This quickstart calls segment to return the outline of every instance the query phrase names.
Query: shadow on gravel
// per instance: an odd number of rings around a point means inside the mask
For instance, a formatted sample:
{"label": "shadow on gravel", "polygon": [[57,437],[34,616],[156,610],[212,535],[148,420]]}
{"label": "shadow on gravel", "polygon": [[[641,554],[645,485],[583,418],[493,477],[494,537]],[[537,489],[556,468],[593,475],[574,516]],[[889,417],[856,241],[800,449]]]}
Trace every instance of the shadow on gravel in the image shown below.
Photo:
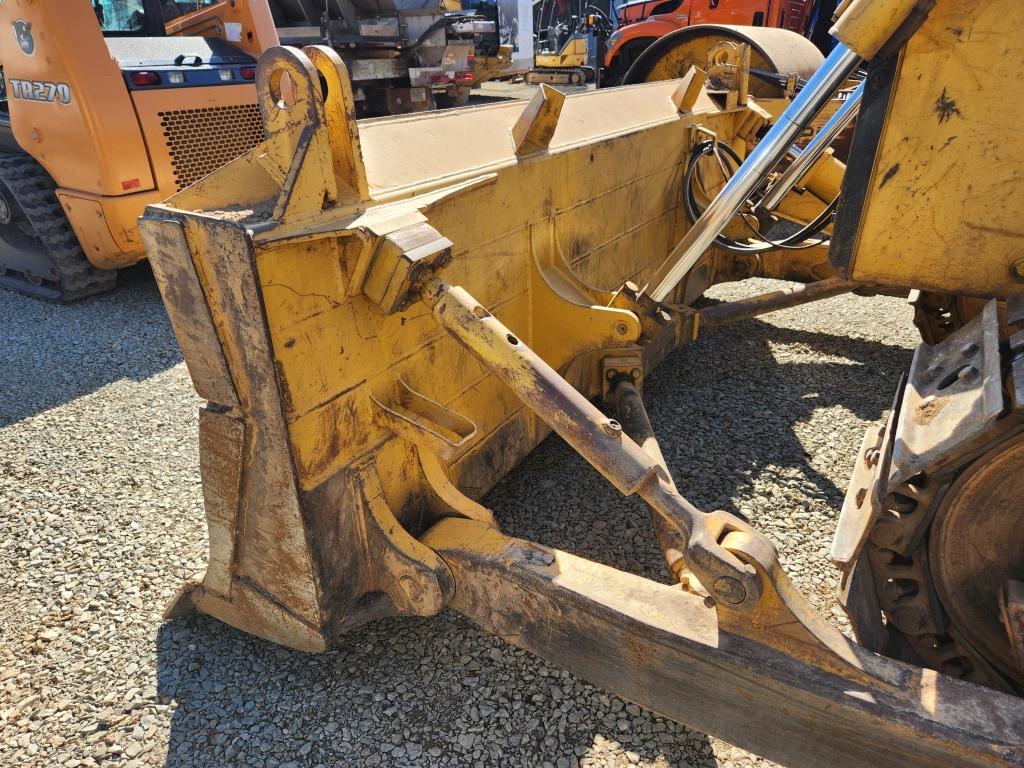
{"label": "shadow on gravel", "polygon": [[121,271],[117,288],[112,292],[68,305],[55,305],[0,290],[0,317],[4,317],[4,336],[0,346],[0,428],[97,390],[107,384],[122,379],[143,380],[180,362],[181,356],[149,265],[143,263]]}
{"label": "shadow on gravel", "polygon": [[291,651],[245,635],[203,616],[164,623],[158,634],[158,694],[176,702],[168,745],[166,768],[217,765],[298,766],[508,766],[577,765],[589,755],[610,757],[608,741],[616,741],[620,764],[629,765],[625,752],[634,752],[645,763],[671,768],[717,766],[706,738],[641,712],[614,697],[480,631],[456,613],[447,611],[431,619],[410,618],[380,621],[344,636],[342,647],[320,655]]}
{"label": "shadow on gravel", "polygon": [[913,350],[872,340],[785,328],[757,320],[709,331],[698,344],[677,353],[655,372],[648,384],[651,416],[674,476],[696,490],[690,494],[693,502],[737,511],[731,499],[744,494],[763,473],[790,469],[802,476],[804,489],[808,483],[837,509],[843,502],[849,473],[863,434],[861,426],[850,443],[843,444],[839,432],[816,432],[810,439],[827,447],[819,458],[842,462],[839,485],[810,463],[808,449],[798,436],[796,427],[809,421],[818,409],[840,408],[863,422],[876,422],[891,408],[900,375],[909,367]]}

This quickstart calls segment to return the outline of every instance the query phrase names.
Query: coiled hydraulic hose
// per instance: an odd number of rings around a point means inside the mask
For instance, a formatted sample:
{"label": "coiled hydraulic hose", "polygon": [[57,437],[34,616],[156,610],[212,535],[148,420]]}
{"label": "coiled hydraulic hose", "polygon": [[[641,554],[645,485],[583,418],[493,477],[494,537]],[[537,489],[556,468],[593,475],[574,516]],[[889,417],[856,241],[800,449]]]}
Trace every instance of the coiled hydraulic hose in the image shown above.
{"label": "coiled hydraulic hose", "polygon": [[[729,251],[747,254],[765,252],[778,249],[802,250],[826,245],[830,242],[828,237],[819,236],[830,222],[838,205],[838,196],[812,221],[794,233],[778,241],[770,240],[758,231],[744,215],[739,216],[755,236],[755,241],[745,243],[733,240],[721,234],[715,238],[715,245]],[[697,221],[702,213],[694,194],[693,183],[700,159],[710,156],[716,157],[725,175],[727,166],[731,176],[743,161],[728,144],[706,141],[694,146],[683,179],[684,210],[691,224]]]}

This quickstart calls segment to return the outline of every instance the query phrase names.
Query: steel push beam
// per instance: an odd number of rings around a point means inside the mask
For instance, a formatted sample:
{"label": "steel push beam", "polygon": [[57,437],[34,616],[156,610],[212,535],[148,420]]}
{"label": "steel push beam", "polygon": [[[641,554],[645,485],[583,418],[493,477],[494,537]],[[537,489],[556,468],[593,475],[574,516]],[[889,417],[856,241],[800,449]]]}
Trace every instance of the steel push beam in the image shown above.
{"label": "steel push beam", "polygon": [[700,327],[711,327],[738,322],[776,311],[797,306],[848,293],[864,286],[858,283],[840,278],[832,277],[812,283],[783,288],[766,293],[713,306],[700,311]]}
{"label": "steel push beam", "polygon": [[787,765],[888,768],[1021,765],[1024,761],[1024,715],[1016,699],[927,670],[887,661],[901,676],[901,685],[867,685],[824,671],[798,659],[722,629],[714,608],[701,596],[617,570],[562,551],[507,536],[473,521],[447,519],[435,525],[420,540],[440,555],[455,577],[455,595],[450,605],[485,629],[649,710]]}

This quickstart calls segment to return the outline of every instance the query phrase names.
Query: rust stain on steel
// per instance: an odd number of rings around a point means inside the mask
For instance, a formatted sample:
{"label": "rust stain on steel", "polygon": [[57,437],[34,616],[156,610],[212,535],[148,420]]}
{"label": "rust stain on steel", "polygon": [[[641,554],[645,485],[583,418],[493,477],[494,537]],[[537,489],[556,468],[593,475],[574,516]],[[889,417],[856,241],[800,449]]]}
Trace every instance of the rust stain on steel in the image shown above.
{"label": "rust stain on steel", "polygon": [[932,398],[925,400],[915,412],[914,417],[916,422],[922,425],[926,425],[933,421],[944,409],[948,403],[948,399],[944,397],[938,398]]}

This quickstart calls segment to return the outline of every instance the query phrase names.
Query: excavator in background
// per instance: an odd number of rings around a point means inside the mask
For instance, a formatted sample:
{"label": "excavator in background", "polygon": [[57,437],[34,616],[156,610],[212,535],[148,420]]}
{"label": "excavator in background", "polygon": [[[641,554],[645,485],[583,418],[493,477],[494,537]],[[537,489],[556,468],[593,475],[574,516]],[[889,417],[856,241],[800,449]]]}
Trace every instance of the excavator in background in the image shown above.
{"label": "excavator in background", "polygon": [[[692,34],[707,34],[698,30],[689,33],[683,31],[702,25],[779,28],[803,34],[808,33],[816,0],[629,0],[616,8],[617,28],[608,38],[601,79],[603,86],[614,86],[628,83],[627,73],[640,55],[656,41],[669,37],[677,41]],[[825,0],[824,5],[835,6],[835,0]],[[825,11],[824,18],[828,19],[832,13]]]}
{"label": "excavator in background", "polygon": [[266,0],[71,0],[59,3],[6,0],[0,4],[3,110],[0,114],[0,287],[63,303],[113,288],[118,269],[146,257],[136,222],[146,205],[163,200],[255,146],[263,137],[254,84],[258,54],[279,42]]}
{"label": "excavator in background", "polygon": [[[435,615],[447,605],[506,640],[661,715],[791,766],[1024,766],[1024,538],[1020,536],[1024,482],[1024,198],[1016,194],[1024,160],[1018,105],[1024,96],[1023,4],[1015,0],[846,0],[831,32],[840,41],[826,58],[796,32],[763,28],[761,49],[725,40],[683,73],[673,47],[634,86],[566,95],[542,85],[531,100],[356,124],[352,82],[329,47],[271,48],[258,61],[257,88],[266,141],[143,215],[140,230],[195,389],[208,404],[198,412],[200,469],[211,551],[204,577],[184,585],[167,616],[199,612],[293,649],[324,651],[356,626],[385,617]],[[749,520],[692,504],[661,451],[644,402],[645,380],[664,357],[699,341],[704,329],[848,292],[908,296],[924,338],[895,392],[890,417],[869,429],[858,452],[830,552],[856,642],[821,615],[788,578],[775,544]],[[666,565],[665,584],[540,543],[507,535],[480,499],[553,431],[622,494],[643,500]],[[757,276],[799,284],[709,307],[697,302],[710,285]],[[793,100],[779,109],[755,91],[754,66],[790,81],[813,56],[818,58]],[[856,130],[846,166],[828,146],[856,114]],[[839,91],[847,96],[800,150],[796,145]],[[285,74],[294,86],[293,99],[280,98]],[[864,386],[851,365],[849,387]],[[776,234],[781,218],[797,228]]]}
{"label": "excavator in background", "polygon": [[573,13],[558,15],[559,9],[566,9],[563,4],[554,0],[543,0],[537,15],[534,45],[534,66],[526,76],[526,81],[532,84],[541,83],[578,85],[597,80],[604,58],[605,42],[612,31],[612,22],[602,10],[581,0],[576,0]]}

